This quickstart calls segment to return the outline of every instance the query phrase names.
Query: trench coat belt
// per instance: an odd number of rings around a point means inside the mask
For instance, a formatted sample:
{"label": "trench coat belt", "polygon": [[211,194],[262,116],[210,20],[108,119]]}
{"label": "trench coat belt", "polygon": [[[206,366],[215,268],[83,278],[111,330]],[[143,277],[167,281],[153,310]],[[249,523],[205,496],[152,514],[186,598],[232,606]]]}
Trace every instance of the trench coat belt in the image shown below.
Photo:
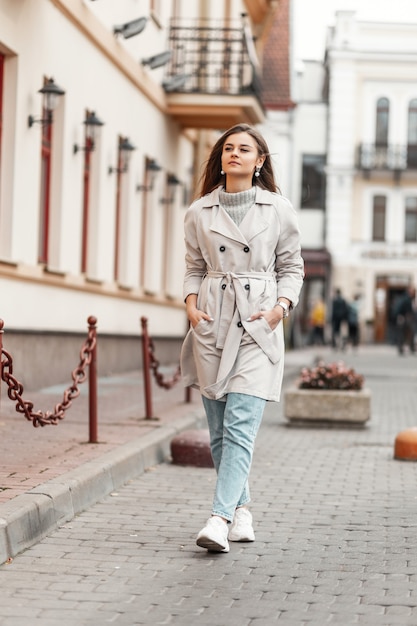
{"label": "trench coat belt", "polygon": [[238,354],[243,331],[246,330],[272,362],[276,363],[280,357],[277,348],[272,343],[261,320],[259,323],[246,321],[250,314],[247,295],[240,279],[244,278],[259,279],[276,282],[275,274],[263,272],[236,273],[230,272],[209,271],[206,276],[210,278],[219,278],[226,279],[228,286],[224,293],[219,328],[219,337],[216,346],[223,349],[215,383],[206,388],[211,397],[217,398],[223,395],[225,386]]}
{"label": "trench coat belt", "polygon": [[232,324],[236,327],[239,322],[240,337],[243,333],[244,327],[244,323],[253,312],[249,308],[247,294],[241,281],[241,279],[259,280],[275,282],[276,278],[275,274],[266,272],[247,272],[241,273],[229,272],[225,272],[209,270],[206,277],[213,278],[221,278],[226,281],[226,287],[221,308],[216,347],[220,349],[224,348],[227,336]]}

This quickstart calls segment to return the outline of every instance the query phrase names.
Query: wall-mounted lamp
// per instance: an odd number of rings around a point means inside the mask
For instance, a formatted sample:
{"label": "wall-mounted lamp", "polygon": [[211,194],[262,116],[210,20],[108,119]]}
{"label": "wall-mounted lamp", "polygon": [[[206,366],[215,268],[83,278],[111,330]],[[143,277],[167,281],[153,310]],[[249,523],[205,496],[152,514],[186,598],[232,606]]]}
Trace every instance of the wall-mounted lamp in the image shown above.
{"label": "wall-mounted lamp", "polygon": [[122,136],[119,140],[118,153],[118,163],[117,167],[113,167],[109,166],[108,173],[111,174],[114,172],[119,173],[124,173],[128,171],[128,164],[131,152],[137,148],[132,144],[130,142],[128,138],[122,138]]}
{"label": "wall-mounted lamp", "polygon": [[168,197],[161,198],[160,201],[161,204],[173,204],[175,197],[175,190],[177,186],[181,185],[181,181],[173,174],[169,174],[167,178],[167,185],[169,193],[168,192]]}
{"label": "wall-mounted lamp", "polygon": [[83,151],[90,152],[94,151],[95,147],[96,131],[98,127],[99,127],[105,124],[96,116],[95,112],[87,112],[86,117],[83,123],[86,129],[86,142],[84,146],[79,146],[74,143],[73,150],[74,155],[79,151]]}
{"label": "wall-mounted lamp", "polygon": [[179,74],[171,77],[164,81],[163,80],[162,86],[166,92],[171,92],[175,91],[180,90],[191,76],[191,74]]}
{"label": "wall-mounted lamp", "polygon": [[149,66],[150,69],[155,69],[164,65],[169,62],[172,56],[172,50],[168,50],[163,52],[144,59],[141,61],[142,65]]}
{"label": "wall-mounted lamp", "polygon": [[58,86],[54,81],[53,78],[49,78],[38,92],[45,96],[44,108],[46,112],[46,117],[37,119],[31,115],[28,116],[28,126],[31,127],[36,123],[45,124],[52,124],[53,120],[53,109],[54,111],[58,102],[58,97],[64,95],[65,91]]}
{"label": "wall-mounted lamp", "polygon": [[148,160],[146,165],[146,169],[149,173],[150,185],[137,185],[136,191],[143,191],[147,192],[152,190],[154,184],[155,178],[157,173],[162,170],[161,166],[153,159]]}
{"label": "wall-mounted lamp", "polygon": [[125,39],[132,37],[141,33],[144,29],[147,23],[147,17],[142,17],[120,25],[114,26],[113,32],[116,36],[121,35]]}

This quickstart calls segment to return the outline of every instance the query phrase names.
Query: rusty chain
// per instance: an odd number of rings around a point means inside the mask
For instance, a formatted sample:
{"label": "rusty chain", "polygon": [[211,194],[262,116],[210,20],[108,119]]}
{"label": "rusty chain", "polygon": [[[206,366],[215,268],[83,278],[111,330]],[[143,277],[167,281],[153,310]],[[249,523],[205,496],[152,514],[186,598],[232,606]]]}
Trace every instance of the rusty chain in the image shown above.
{"label": "rusty chain", "polygon": [[49,425],[56,425],[64,418],[66,410],[71,406],[73,400],[80,395],[79,385],[85,381],[87,377],[86,369],[91,363],[93,351],[96,345],[96,329],[93,327],[96,322],[95,318],[91,317],[88,319],[90,326],[87,339],[81,348],[79,365],[72,371],[72,384],[64,392],[62,402],[55,405],[53,412],[49,411],[43,412],[33,410],[34,404],[29,401],[24,401],[22,396],[24,391],[23,385],[13,376],[13,361],[11,355],[2,348],[1,355],[5,357],[1,362],[1,377],[8,386],[8,396],[12,401],[16,403],[16,411],[23,414],[28,421],[32,421],[34,427]]}
{"label": "rusty chain", "polygon": [[177,369],[172,377],[172,378],[165,380],[164,375],[160,372],[158,370],[160,364],[158,360],[154,357],[154,345],[152,340],[148,335],[147,340],[148,344],[150,360],[150,367],[154,375],[157,384],[161,387],[168,390],[170,389],[180,380],[181,376],[180,365],[178,365]]}

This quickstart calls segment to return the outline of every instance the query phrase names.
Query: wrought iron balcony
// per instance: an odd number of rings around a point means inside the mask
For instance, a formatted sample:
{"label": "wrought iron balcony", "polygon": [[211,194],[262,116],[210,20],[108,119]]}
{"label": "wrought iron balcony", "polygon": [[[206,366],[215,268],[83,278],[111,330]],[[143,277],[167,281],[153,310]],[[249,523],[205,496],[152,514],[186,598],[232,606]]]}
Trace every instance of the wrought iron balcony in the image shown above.
{"label": "wrought iron balcony", "polygon": [[260,93],[260,77],[255,49],[249,25],[245,21],[221,23],[207,20],[203,22],[177,20],[172,22],[169,32],[169,47],[173,53],[162,84],[167,94],[168,111],[183,127],[212,128],[223,128],[239,122],[258,123],[264,119]]}
{"label": "wrought iron balcony", "polygon": [[360,144],[358,151],[357,167],[367,173],[376,170],[394,172],[397,177],[404,171],[417,169],[417,145],[413,144],[405,145],[390,144],[386,145],[366,144]]}

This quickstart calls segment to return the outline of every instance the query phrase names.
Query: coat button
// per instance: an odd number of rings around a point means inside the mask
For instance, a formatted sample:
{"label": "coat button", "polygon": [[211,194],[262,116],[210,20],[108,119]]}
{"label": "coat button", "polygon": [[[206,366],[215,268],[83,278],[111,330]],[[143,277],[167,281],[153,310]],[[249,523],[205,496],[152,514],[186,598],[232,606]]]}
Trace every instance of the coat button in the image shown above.
{"label": "coat button", "polygon": [[247,290],[250,290],[250,285],[249,284],[245,284],[244,288]]}
{"label": "coat button", "polygon": [[246,245],[243,249],[245,253],[248,253],[250,250],[251,249],[247,246]]}
{"label": "coat button", "polygon": [[222,284],[221,287],[224,291],[226,288],[226,284]]}
{"label": "coat button", "polygon": [[242,327],[242,322],[239,321],[237,324],[237,325],[239,328]]}
{"label": "coat button", "polygon": [[223,246],[220,246],[219,250],[222,252],[224,252],[226,250],[225,246],[221,245]]}

